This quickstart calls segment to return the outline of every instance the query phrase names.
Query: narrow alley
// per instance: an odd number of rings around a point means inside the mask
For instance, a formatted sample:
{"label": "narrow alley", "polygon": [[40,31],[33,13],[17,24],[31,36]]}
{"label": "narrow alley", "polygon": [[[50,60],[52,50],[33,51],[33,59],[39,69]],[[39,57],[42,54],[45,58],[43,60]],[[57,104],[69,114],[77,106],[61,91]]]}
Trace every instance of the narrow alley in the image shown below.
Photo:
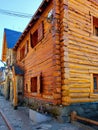
{"label": "narrow alley", "polygon": [[[53,119],[50,121],[39,123],[32,122],[29,118],[28,113],[28,109],[25,107],[18,107],[18,109],[16,110],[14,110],[12,105],[11,104],[8,100],[4,100],[6,99],[2,96],[0,96],[0,108],[1,110],[4,114],[6,118],[10,124],[12,126],[13,130],[96,130],[88,126],[82,125],[84,124],[74,123],[76,124],[66,123],[64,124],[60,123]],[[9,130],[6,127],[5,123],[2,120],[0,116],[0,130]]]}
{"label": "narrow alley", "polygon": [[[0,42],[0,47],[2,47],[0,51],[1,55],[0,61],[1,65],[0,70],[0,130],[67,130],[98,130],[98,0],[49,0],[11,1],[6,2],[6,0],[3,0],[0,4],[0,13],[2,14],[1,8],[4,8],[4,12],[8,15],[12,15],[16,17],[21,16],[20,18],[27,16],[24,12],[31,13],[32,18],[27,21],[25,27],[25,19],[18,22],[19,19],[11,19],[6,16],[4,20],[1,16],[1,22],[0,35],[2,42]],[[20,10],[18,13],[18,9]],[[17,11],[10,11],[15,10]]]}

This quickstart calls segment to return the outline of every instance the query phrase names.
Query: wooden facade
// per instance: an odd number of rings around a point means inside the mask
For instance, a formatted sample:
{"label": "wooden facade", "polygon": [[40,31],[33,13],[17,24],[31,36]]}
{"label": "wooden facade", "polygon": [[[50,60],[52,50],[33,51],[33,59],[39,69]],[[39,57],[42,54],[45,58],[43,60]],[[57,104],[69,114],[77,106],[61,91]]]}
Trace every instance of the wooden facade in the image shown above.
{"label": "wooden facade", "polygon": [[98,36],[98,0],[82,0],[84,1],[78,0],[43,0],[41,5],[28,25],[14,48],[17,50],[17,63],[20,67],[24,69],[25,72],[24,77],[24,96],[29,98],[33,98],[49,102],[56,104],[68,105],[72,103],[89,102],[93,102],[98,101],[98,95],[97,91],[98,77]]}
{"label": "wooden facade", "polygon": [[[98,80],[96,79],[98,78],[94,79],[94,75],[97,74],[98,74],[98,60],[97,56],[98,54],[97,50],[98,46],[98,35],[96,34],[95,33],[95,28],[97,32],[97,29],[96,22],[98,26],[98,1],[90,0],[86,0],[82,1],[78,0],[77,1],[73,0],[69,0],[68,7],[68,31],[68,55],[69,73],[68,84],[70,100],[71,103],[80,102],[91,102],[98,101],[98,94],[96,91],[95,93],[96,87],[95,82],[97,83],[98,82],[93,80]],[[66,87],[64,87],[64,88],[66,92]],[[95,19],[96,17],[96,21],[95,23]]]}

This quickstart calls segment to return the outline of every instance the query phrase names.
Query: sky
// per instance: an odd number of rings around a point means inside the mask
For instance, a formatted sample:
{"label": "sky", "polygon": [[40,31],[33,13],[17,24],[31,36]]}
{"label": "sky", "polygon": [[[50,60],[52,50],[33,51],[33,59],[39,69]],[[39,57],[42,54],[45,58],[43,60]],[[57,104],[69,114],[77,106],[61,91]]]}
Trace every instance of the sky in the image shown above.
{"label": "sky", "polygon": [[[6,10],[10,11],[19,12],[30,14],[32,14],[32,17],[43,0],[0,0],[0,10]],[[2,48],[3,38],[4,28],[6,28],[18,31],[23,32],[26,27],[31,19],[32,18],[24,18],[12,16],[2,14],[1,12],[0,14],[0,58],[1,60]],[[0,67],[4,65],[1,62],[0,61]]]}

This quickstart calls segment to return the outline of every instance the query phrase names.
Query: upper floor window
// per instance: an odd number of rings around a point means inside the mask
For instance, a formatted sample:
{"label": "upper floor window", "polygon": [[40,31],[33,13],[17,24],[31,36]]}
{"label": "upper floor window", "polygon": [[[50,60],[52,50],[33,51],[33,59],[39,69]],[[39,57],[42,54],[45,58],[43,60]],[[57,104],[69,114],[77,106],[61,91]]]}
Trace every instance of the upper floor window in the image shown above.
{"label": "upper floor window", "polygon": [[22,60],[27,54],[29,50],[29,41],[27,40],[25,45],[20,49],[20,59]]}
{"label": "upper floor window", "polygon": [[94,36],[98,36],[98,18],[94,17],[93,18],[93,30]]}
{"label": "upper floor window", "polygon": [[25,46],[23,46],[20,51],[20,59],[23,59],[25,56]]}
{"label": "upper floor window", "polygon": [[41,40],[42,40],[44,32],[43,23],[44,22],[41,22],[37,30],[34,30],[36,31],[32,34],[31,35],[30,39],[31,37],[31,46],[32,48],[37,45],[37,43]]}

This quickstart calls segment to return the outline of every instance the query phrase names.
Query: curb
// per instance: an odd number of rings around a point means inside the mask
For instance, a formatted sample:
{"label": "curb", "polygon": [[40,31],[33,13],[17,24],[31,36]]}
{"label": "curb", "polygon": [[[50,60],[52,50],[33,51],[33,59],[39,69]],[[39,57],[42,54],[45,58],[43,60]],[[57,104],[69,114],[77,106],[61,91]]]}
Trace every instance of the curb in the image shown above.
{"label": "curb", "polygon": [[14,130],[8,120],[5,116],[3,112],[0,110],[0,113],[6,124],[9,129],[10,130]]}

